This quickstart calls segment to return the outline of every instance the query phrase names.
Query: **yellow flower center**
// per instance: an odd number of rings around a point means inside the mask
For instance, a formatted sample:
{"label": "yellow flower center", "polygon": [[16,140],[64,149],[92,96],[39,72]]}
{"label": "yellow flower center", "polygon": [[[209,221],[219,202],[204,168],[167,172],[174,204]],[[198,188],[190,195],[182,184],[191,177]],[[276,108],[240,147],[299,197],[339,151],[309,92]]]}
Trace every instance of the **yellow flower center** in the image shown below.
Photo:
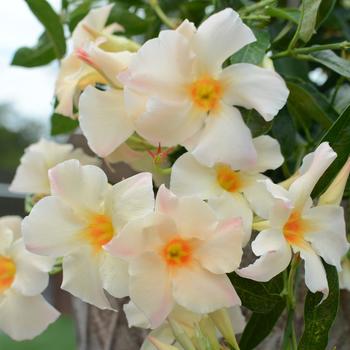
{"label": "yellow flower center", "polygon": [[98,253],[102,248],[102,246],[108,243],[113,237],[115,233],[111,219],[106,215],[100,214],[93,215],[88,225],[84,231],[84,236],[95,249]]}
{"label": "yellow flower center", "polygon": [[243,187],[243,182],[241,174],[237,171],[232,170],[228,165],[227,165],[221,164],[223,165],[218,165],[216,168],[217,176],[217,180],[220,186],[227,191],[232,193],[237,192]]}
{"label": "yellow flower center", "polygon": [[220,82],[210,77],[203,77],[191,84],[189,89],[192,100],[196,106],[203,110],[208,111],[215,109],[218,105],[223,93],[222,90],[222,86]]}
{"label": "yellow flower center", "polygon": [[0,293],[4,292],[7,289],[11,286],[14,280],[16,272],[16,266],[13,260],[7,257],[1,256],[0,257]]}
{"label": "yellow flower center", "polygon": [[164,258],[168,266],[182,266],[187,264],[191,261],[192,257],[192,248],[191,244],[187,241],[180,238],[175,238],[168,242],[163,248],[161,254]]}
{"label": "yellow flower center", "polygon": [[289,217],[283,228],[284,237],[288,242],[289,244],[305,248],[309,245],[304,239],[304,235],[310,228],[309,222],[303,219],[298,211],[293,211]]}

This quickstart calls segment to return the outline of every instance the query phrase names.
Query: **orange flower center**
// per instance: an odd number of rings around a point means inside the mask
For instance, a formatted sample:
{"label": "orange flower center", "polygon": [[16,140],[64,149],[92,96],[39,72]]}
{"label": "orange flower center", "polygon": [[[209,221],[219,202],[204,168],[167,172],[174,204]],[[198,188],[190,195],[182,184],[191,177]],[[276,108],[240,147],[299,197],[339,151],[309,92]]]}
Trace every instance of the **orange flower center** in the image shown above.
{"label": "orange flower center", "polygon": [[113,237],[115,233],[111,219],[107,216],[102,214],[99,214],[92,216],[90,222],[84,231],[84,236],[97,251],[101,250],[103,245],[107,244]]}
{"label": "orange flower center", "polygon": [[232,193],[238,191],[243,187],[243,183],[242,178],[239,172],[238,171],[234,171],[227,165],[219,165],[216,167],[217,175],[217,180],[220,186],[227,191]]}
{"label": "orange flower center", "polygon": [[289,243],[290,244],[305,248],[307,246],[307,242],[304,240],[304,236],[305,232],[309,229],[309,223],[301,217],[300,213],[296,211],[292,212],[288,219],[283,228],[284,237]]}
{"label": "orange flower center", "polygon": [[16,266],[13,260],[7,257],[0,256],[0,294],[11,286],[14,280],[16,272]]}
{"label": "orange flower center", "polygon": [[190,85],[189,89],[192,100],[196,106],[206,111],[214,110],[218,105],[223,93],[222,90],[222,86],[220,82],[210,77],[204,77],[199,79]]}
{"label": "orange flower center", "polygon": [[188,241],[184,240],[180,238],[175,238],[167,243],[162,250],[161,254],[164,258],[166,262],[169,266],[181,266],[185,265],[191,261],[192,255],[192,248]]}

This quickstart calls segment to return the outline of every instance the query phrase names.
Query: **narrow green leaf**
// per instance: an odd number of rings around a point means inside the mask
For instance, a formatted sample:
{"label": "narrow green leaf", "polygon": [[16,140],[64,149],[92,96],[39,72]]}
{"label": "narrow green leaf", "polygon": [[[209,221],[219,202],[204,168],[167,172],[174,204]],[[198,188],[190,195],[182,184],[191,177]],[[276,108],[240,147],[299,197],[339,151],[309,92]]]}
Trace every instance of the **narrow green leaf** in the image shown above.
{"label": "narrow green leaf", "polygon": [[328,141],[334,150],[337,154],[337,158],[335,160],[318,182],[313,192],[313,197],[318,197],[321,193],[325,191],[326,189],[345,163],[350,155],[350,104],[343,112],[326,133],[322,138],[320,142]]}
{"label": "narrow green leaf", "polygon": [[77,128],[79,124],[78,120],[74,120],[68,117],[66,117],[56,113],[54,113],[51,117],[51,134],[52,136],[56,135],[69,133],[73,131]]}
{"label": "narrow green leaf", "polygon": [[47,34],[51,41],[57,58],[63,57],[66,51],[66,43],[63,28],[59,16],[55,12],[49,3],[45,0],[25,0],[32,12],[43,25],[45,27]]}
{"label": "narrow green leaf", "polygon": [[33,67],[42,66],[47,64],[54,60],[56,57],[52,44],[48,37],[45,31],[39,38],[38,43],[33,48],[27,47],[23,47],[18,49],[14,55],[11,64],[12,65],[27,67]]}
{"label": "narrow green leaf", "polygon": [[331,50],[324,50],[322,51],[318,51],[310,54],[311,57],[312,55],[313,61],[320,63],[325,66],[337,73],[347,78],[350,78],[350,61],[342,58],[337,55]]}
{"label": "narrow green leaf", "polygon": [[328,265],[324,263],[326,271],[329,288],[329,297],[320,304],[322,297],[322,292],[314,293],[308,292],[305,302],[304,311],[304,330],[298,346],[298,350],[325,350],[328,343],[328,335],[337,313],[339,301],[339,293],[338,274],[336,268],[333,266]]}
{"label": "narrow green leaf", "polygon": [[265,313],[269,312],[279,303],[283,301],[282,295],[280,295],[283,288],[283,278],[282,274],[278,275],[268,282],[264,283],[254,281],[249,279],[243,278],[232,272],[229,276],[230,280],[241,300],[243,305],[254,312],[261,313]]}
{"label": "narrow green leaf", "polygon": [[241,350],[250,350],[255,348],[259,344],[270,334],[272,330],[279,318],[285,308],[285,302],[281,301],[276,304],[269,312],[265,313],[253,313],[250,318],[247,324],[241,337],[239,345]]}
{"label": "narrow green leaf", "polygon": [[244,47],[232,56],[230,60],[232,64],[245,62],[243,63],[249,63],[258,65],[261,64],[266,52],[270,46],[270,41],[269,34],[267,30],[258,29],[254,29],[253,31],[256,37],[256,41]]}
{"label": "narrow green leaf", "polygon": [[300,20],[300,16],[301,14],[299,9],[297,8],[286,8],[270,7],[265,10],[266,14],[272,17],[274,17],[285,20],[290,21],[295,24],[298,24]]}
{"label": "narrow green leaf", "polygon": [[321,0],[303,0],[302,5],[302,12],[299,30],[299,38],[305,43],[307,43],[310,39],[314,33],[316,24],[318,10],[321,3]]}
{"label": "narrow green leaf", "polygon": [[253,137],[257,137],[261,135],[265,134],[269,132],[272,126],[272,121],[268,122],[263,119],[259,114],[259,113],[254,110],[249,110],[241,109],[241,113],[246,125],[248,126],[252,133]]}
{"label": "narrow green leaf", "polygon": [[328,18],[332,12],[337,1],[338,0],[323,0],[319,8],[317,19],[316,27],[317,29],[322,26],[322,25]]}

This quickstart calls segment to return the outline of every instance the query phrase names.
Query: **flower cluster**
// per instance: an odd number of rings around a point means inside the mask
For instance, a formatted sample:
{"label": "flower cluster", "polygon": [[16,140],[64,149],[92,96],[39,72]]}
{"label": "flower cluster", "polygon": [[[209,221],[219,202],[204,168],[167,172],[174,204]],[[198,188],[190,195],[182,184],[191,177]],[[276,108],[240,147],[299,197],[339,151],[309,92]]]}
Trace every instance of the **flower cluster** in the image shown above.
{"label": "flower cluster", "polygon": [[[36,194],[33,207],[20,226],[19,218],[3,218],[0,222],[0,328],[16,339],[28,338],[36,335],[57,318],[57,312],[38,295],[47,286],[49,272],[55,261],[62,261],[63,279],[61,288],[84,301],[103,309],[112,309],[108,295],[118,298],[129,296],[131,301],[124,308],[130,325],[153,329],[141,349],[209,349],[204,344],[210,343],[210,349],[221,349],[217,330],[234,349],[236,345],[235,334],[243,330],[245,322],[240,310],[241,300],[227,274],[233,273],[257,281],[268,281],[288,267],[293,256],[305,261],[305,283],[311,292],[321,291],[327,299],[328,285],[322,260],[340,270],[349,262],[342,259],[349,247],[346,237],[344,214],[340,202],[349,173],[349,161],[325,193],[316,202],[310,198],[315,185],[337,156],[327,142],[321,143],[314,152],[306,155],[298,172],[282,184],[275,184],[264,172],[278,168],[284,161],[278,141],[267,135],[253,137],[241,114],[242,108],[255,110],[269,122],[287,102],[288,90],[282,78],[273,70],[246,63],[227,65],[227,59],[244,46],[255,41],[254,34],[231,8],[208,17],[198,28],[186,20],[175,29],[164,31],[141,46],[112,32],[124,30],[119,25],[105,26],[112,6],[93,10],[79,23],[73,34],[74,52],[63,60],[56,86],[57,112],[79,120],[79,125],[92,151],[109,162],[127,162],[140,173],[111,185],[98,160],[68,146],[42,140],[27,149],[11,186],[12,191]],[[259,233],[250,245],[258,260],[242,268],[243,248],[249,244],[253,229]],[[36,322],[31,322],[17,311],[26,303],[28,313],[35,308]],[[349,286],[349,276],[344,273],[343,284]],[[159,190],[154,196],[153,178]],[[170,154],[176,155],[173,165],[169,158]]]}

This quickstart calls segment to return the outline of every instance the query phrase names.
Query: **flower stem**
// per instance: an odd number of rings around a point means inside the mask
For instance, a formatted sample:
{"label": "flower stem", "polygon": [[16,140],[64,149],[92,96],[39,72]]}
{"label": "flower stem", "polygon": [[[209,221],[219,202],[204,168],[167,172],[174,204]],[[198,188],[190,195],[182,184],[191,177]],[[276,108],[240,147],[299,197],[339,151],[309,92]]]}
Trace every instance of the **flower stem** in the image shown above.
{"label": "flower stem", "polygon": [[176,29],[176,25],[164,12],[160,6],[158,0],[149,0],[149,3],[152,8],[154,11],[165,25],[172,29]]}
{"label": "flower stem", "polygon": [[246,7],[240,11],[239,12],[241,16],[246,15],[260,9],[265,7],[271,4],[275,3],[276,0],[262,0],[260,2]]}

